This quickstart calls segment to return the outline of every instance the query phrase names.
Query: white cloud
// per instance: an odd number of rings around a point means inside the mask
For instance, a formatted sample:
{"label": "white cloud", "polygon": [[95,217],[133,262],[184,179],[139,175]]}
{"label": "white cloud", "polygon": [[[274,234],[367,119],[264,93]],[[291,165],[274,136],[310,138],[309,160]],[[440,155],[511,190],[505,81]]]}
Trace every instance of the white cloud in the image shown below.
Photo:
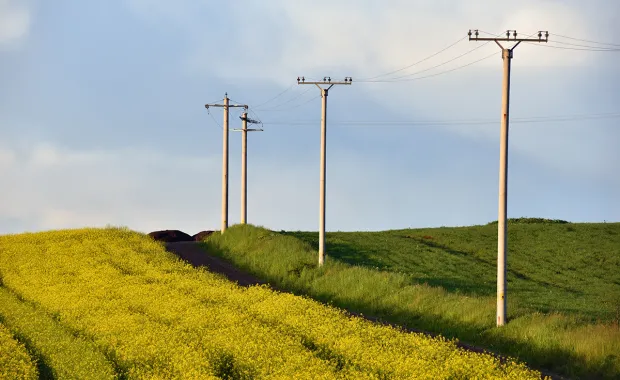
{"label": "white cloud", "polygon": [[5,170],[7,170],[12,167],[15,162],[16,158],[14,153],[12,152],[14,151],[0,149],[0,173],[1,173]]}
{"label": "white cloud", "polygon": [[26,37],[29,31],[31,19],[29,8],[27,6],[27,1],[4,0],[0,0],[0,46],[12,46],[21,41]]}
{"label": "white cloud", "polygon": [[[397,69],[424,58],[462,37],[464,41],[446,53],[402,73],[404,74],[427,68],[463,53],[482,43],[466,41],[466,33],[471,27],[499,34],[507,29],[516,29],[523,35],[534,33],[539,30],[580,35],[593,28],[596,21],[585,16],[580,8],[588,5],[572,6],[559,1],[542,2],[530,0],[510,3],[482,0],[464,2],[448,1],[370,1],[363,4],[352,0],[334,2],[329,0],[299,1],[278,0],[270,1],[249,1],[231,17],[226,14],[232,9],[219,10],[207,2],[189,0],[178,2],[131,0],[130,5],[135,12],[160,25],[168,24],[184,31],[193,48],[187,52],[186,65],[194,75],[202,75],[206,72],[226,78],[271,80],[282,85],[289,84],[297,75],[338,77],[348,75],[357,78],[371,76]],[[562,50],[528,46],[515,53],[522,67],[542,67],[573,66],[593,64],[595,57],[587,54],[575,55]],[[448,69],[486,56],[499,49],[493,42],[475,52],[440,69]],[[494,64],[492,60],[478,64],[489,67]],[[234,28],[225,25],[234,21]],[[196,16],[203,14],[209,21]]]}
{"label": "white cloud", "polygon": [[192,157],[176,156],[154,151],[143,150],[73,151],[60,148],[51,144],[42,144],[17,149],[0,148],[0,158],[11,157],[6,160],[2,159],[3,191],[3,201],[0,205],[0,219],[2,232],[14,232],[26,228],[36,230],[90,226],[125,225],[148,232],[155,229],[176,228],[213,228],[219,214],[215,212],[218,206],[220,186],[209,179],[215,177],[219,167],[217,159],[213,157]]}
{"label": "white cloud", "polygon": [[[172,228],[194,233],[204,229],[218,229],[220,225],[221,197],[221,157],[182,157],[147,151],[124,150],[91,152],[70,151],[48,144],[42,144],[20,151],[0,148],[3,157],[15,157],[3,172],[3,201],[0,205],[0,233],[92,226],[123,225],[144,232]],[[449,178],[440,173],[429,178],[402,177],[397,184],[385,180],[386,169],[360,152],[334,152],[330,157],[327,197],[328,229],[375,229],[456,223],[466,223],[473,219],[486,220],[484,208],[486,192],[476,188],[478,184],[462,178]],[[316,230],[318,221],[318,161],[277,161],[252,162],[248,180],[248,218],[251,223],[278,229],[297,229]],[[235,158],[231,156],[229,192],[229,224],[239,223],[239,167]],[[432,197],[444,199],[439,206],[427,203]],[[460,188],[458,196],[451,194],[458,183]],[[404,211],[416,209],[415,218]]]}

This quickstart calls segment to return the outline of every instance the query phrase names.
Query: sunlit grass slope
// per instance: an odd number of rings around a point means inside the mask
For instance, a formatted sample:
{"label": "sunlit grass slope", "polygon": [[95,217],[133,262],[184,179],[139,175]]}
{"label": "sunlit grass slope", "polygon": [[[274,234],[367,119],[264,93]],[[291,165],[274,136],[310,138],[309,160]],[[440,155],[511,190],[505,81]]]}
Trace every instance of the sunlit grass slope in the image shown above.
{"label": "sunlit grass slope", "polygon": [[[218,276],[183,263],[145,235],[123,229],[109,228],[61,231],[31,234],[0,236],[0,271],[5,294],[35,308],[38,313],[53,317],[59,328],[57,334],[62,340],[62,331],[68,331],[103,355],[119,378],[235,378],[239,379],[262,378],[423,378],[432,379],[465,378],[490,378],[533,379],[540,375],[512,361],[502,364],[494,357],[462,351],[451,342],[408,333],[349,317],[341,310],[325,306],[313,300],[275,292],[265,287],[242,288]],[[7,321],[18,318],[19,308],[6,307],[2,311]],[[51,371],[58,370],[54,361],[48,361]],[[52,333],[52,327],[42,328],[46,334]],[[36,334],[24,332],[25,340]]]}
{"label": "sunlit grass slope", "polygon": [[533,365],[574,377],[611,379],[620,377],[620,329],[614,317],[614,299],[618,299],[619,224],[579,225],[553,223],[510,225],[509,268],[509,324],[500,329],[495,328],[495,269],[493,257],[496,246],[496,226],[391,231],[372,233],[331,233],[327,235],[328,264],[317,270],[316,233],[278,233],[251,226],[233,226],[223,235],[217,233],[206,239],[206,248],[280,287],[352,310],[379,317],[386,321],[437,333],[522,359]]}
{"label": "sunlit grass slope", "polygon": [[22,379],[29,380],[38,378],[38,372],[34,362],[26,350],[25,346],[16,340],[8,329],[4,325],[0,324],[0,379],[12,380],[15,379]]}

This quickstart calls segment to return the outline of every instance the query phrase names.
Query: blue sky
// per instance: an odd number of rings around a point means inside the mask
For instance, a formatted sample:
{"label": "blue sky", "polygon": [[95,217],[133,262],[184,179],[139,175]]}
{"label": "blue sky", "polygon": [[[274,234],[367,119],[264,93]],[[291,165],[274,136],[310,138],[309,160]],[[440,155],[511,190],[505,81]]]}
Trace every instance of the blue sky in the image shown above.
{"label": "blue sky", "polygon": [[[249,134],[248,222],[280,230],[318,230],[319,209],[320,98],[318,89],[296,85],[296,77],[353,77],[353,85],[332,88],[328,103],[327,231],[374,230],[413,227],[481,224],[497,219],[498,168],[502,65],[499,48],[492,43],[419,76],[438,73],[478,60],[495,52],[495,56],[459,70],[419,80],[390,83],[365,83],[359,80],[409,66],[464,37],[473,27],[496,34],[512,28],[524,35],[549,29],[551,41],[592,45],[554,36],[560,35],[619,44],[620,4],[615,2],[543,1],[498,2],[494,1],[243,1],[239,2],[138,0],[82,1],[0,0],[0,173],[1,177],[0,234],[86,226],[124,225],[143,232],[172,228],[192,233],[220,226],[222,130],[222,109],[206,111],[203,104],[220,100],[226,91],[237,102],[246,103],[264,123],[265,132]],[[512,72],[508,215],[556,218],[585,222],[620,220],[620,117],[559,122],[557,116],[620,113],[620,53],[556,49],[524,43],[515,50]],[[230,132],[230,223],[239,222],[240,134]],[[431,68],[483,44],[463,39],[447,51],[397,74],[404,75]],[[486,124],[398,125],[392,121],[492,121]],[[552,116],[549,122],[517,123],[517,118]],[[230,127],[239,128],[239,110],[232,110]],[[262,106],[253,108],[285,90],[285,94]]]}

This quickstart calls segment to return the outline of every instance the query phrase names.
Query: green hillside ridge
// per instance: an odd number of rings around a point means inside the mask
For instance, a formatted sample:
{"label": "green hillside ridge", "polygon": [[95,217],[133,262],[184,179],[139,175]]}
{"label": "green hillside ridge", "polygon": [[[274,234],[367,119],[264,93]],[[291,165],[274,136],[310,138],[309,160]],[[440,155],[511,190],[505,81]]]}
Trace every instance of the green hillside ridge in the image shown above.
{"label": "green hillside ridge", "polygon": [[379,317],[385,321],[437,333],[522,359],[533,365],[576,378],[620,378],[620,223],[572,223],[524,218],[508,222],[508,324],[500,329],[495,327],[495,288],[497,237],[497,225],[448,228],[407,229],[378,232],[328,232],[326,239],[326,266],[317,269],[317,232],[275,232],[249,225],[231,226],[223,236],[217,232],[205,240],[205,248],[279,287],[354,311]]}

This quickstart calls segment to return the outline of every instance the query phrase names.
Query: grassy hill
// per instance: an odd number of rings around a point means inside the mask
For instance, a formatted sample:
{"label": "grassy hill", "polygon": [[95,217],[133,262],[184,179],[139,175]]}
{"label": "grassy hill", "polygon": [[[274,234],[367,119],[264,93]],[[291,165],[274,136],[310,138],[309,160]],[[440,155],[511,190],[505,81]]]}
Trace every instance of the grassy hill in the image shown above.
{"label": "grassy hill", "polygon": [[313,300],[275,291],[263,286],[241,287],[203,269],[195,269],[164,249],[163,245],[142,234],[124,229],[108,228],[55,231],[42,233],[0,236],[0,378],[39,378],[120,379],[187,378],[192,379],[328,378],[361,379],[410,378],[448,379],[465,378],[538,379],[540,374],[512,361],[502,363],[496,358],[462,350],[452,342],[374,324]]}
{"label": "grassy hill", "polygon": [[450,228],[414,229],[377,232],[327,233],[326,246],[328,257],[325,267],[317,268],[317,232],[274,232],[251,226],[233,226],[223,235],[217,233],[205,240],[206,248],[275,285],[319,300],[405,326],[433,332],[488,348],[493,351],[517,357],[534,365],[576,378],[620,378],[620,328],[618,318],[620,299],[620,223],[578,224],[520,218],[509,223],[508,273],[508,324],[500,329],[495,327],[495,288],[497,237],[497,225]]}
{"label": "grassy hill", "polygon": [[[510,221],[508,225],[508,248],[507,271],[509,315],[515,316],[538,311],[546,313],[559,312],[589,320],[617,321],[620,316],[620,223],[580,224],[540,221],[535,219],[531,222]],[[426,283],[433,286],[439,286],[451,292],[476,296],[496,296],[497,223],[482,226],[404,230],[364,233],[330,233],[326,235],[327,253],[330,258],[351,264],[375,268],[379,270],[406,274],[413,283]],[[318,233],[296,232],[291,234],[309,243],[318,250]]]}

